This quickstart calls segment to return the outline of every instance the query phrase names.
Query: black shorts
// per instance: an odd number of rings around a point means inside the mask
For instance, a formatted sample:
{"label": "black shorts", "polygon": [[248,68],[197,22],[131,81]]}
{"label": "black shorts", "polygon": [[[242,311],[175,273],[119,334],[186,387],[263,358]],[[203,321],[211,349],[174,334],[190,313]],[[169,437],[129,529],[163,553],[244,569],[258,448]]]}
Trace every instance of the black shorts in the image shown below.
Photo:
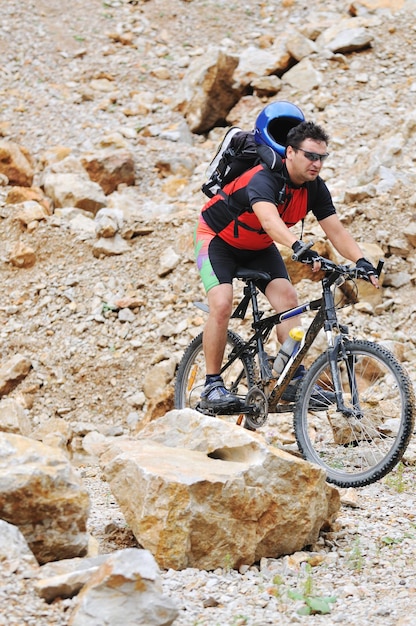
{"label": "black shorts", "polygon": [[[199,231],[196,235],[196,255],[198,267],[206,292],[214,286],[221,284],[231,284],[238,268],[242,267],[266,272],[271,276],[271,280],[278,278],[290,280],[287,270],[282,257],[276,246],[273,244],[263,250],[242,250],[229,245],[213,232],[211,237],[207,237],[208,233]],[[259,281],[259,288],[264,292],[269,281]]]}

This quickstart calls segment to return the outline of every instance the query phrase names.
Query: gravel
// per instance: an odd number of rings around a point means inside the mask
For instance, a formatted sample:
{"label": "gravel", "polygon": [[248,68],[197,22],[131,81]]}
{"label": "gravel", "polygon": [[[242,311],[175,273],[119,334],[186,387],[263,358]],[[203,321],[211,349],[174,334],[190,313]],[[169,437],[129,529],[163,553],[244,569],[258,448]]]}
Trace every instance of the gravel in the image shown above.
{"label": "gravel", "polygon": [[[203,53],[208,42],[219,42],[229,36],[222,24],[232,22],[240,36],[233,46],[237,51],[277,25],[263,3],[250,0],[238,14],[225,3],[171,0],[152,0],[148,2],[63,0],[7,0],[0,16],[0,94],[0,134],[27,147],[39,164],[43,154],[61,144],[79,153],[96,147],[105,134],[118,133],[130,140],[138,159],[146,147],[147,151],[139,164],[137,188],[146,195],[150,188],[160,191],[162,182],[156,179],[153,164],[161,145],[156,142],[149,147],[136,131],[146,125],[162,129],[180,122],[181,116],[169,106],[183,72],[193,57]],[[392,626],[413,626],[416,619],[416,519],[415,468],[400,466],[378,484],[342,493],[343,505],[335,528],[304,552],[278,559],[265,559],[238,572],[226,568],[210,572],[193,569],[160,572],[164,593],[174,600],[180,612],[174,626],[227,626],[305,623]],[[402,91],[404,106],[414,100],[415,76],[408,59],[413,55],[414,38],[408,31],[408,16],[404,12],[389,20],[389,30],[375,20],[378,50],[370,59],[377,67],[365,67],[365,55],[354,57],[359,70],[366,69],[370,77],[353,89],[347,78],[328,63],[325,90],[333,92],[335,101],[328,107],[327,122],[333,127],[341,125],[359,141],[366,130],[358,124],[354,112],[371,99],[371,81],[375,79],[374,98],[390,93],[395,107],[392,79]],[[35,594],[26,561],[0,561],[0,626],[63,626],[69,623],[73,600],[58,600],[49,606]],[[102,553],[137,545],[98,467],[93,463],[81,463],[78,469],[91,494],[92,506],[89,528]],[[137,273],[137,259],[106,262],[105,266],[87,260],[88,271],[81,264],[82,249],[77,262],[70,270],[91,285],[100,279],[100,272],[124,277],[130,271],[132,283]],[[309,2],[282,2],[282,14],[292,8],[292,25],[299,25],[303,19],[322,20],[340,11],[339,2]],[[64,242],[66,232],[55,236],[50,228],[44,251],[60,263],[54,267],[58,287],[70,260]],[[150,112],[144,116],[126,114],[134,94],[147,91],[155,95]],[[407,320],[410,295],[393,293],[392,330],[397,319]],[[84,419],[91,418],[90,389],[78,387],[85,410]],[[382,127],[385,118],[390,115],[380,99],[372,125]],[[43,389],[44,406],[59,406],[52,387]],[[354,228],[377,229],[378,221],[362,218]],[[382,227],[400,236],[400,221],[394,218]],[[29,289],[46,281],[42,271],[29,282]],[[318,613],[304,617],[297,612],[312,604]],[[335,168],[345,157],[335,143]],[[3,280],[2,301],[8,302],[9,283]],[[140,278],[151,289],[150,270]],[[127,32],[133,37],[134,45],[121,42]],[[13,285],[17,294],[25,289],[24,276],[21,285]],[[406,261],[396,256],[395,264],[399,270]],[[158,78],[166,68],[170,71],[168,80]],[[62,332],[65,337],[71,334],[69,321]],[[357,155],[351,153],[346,160],[349,167]],[[387,329],[386,319],[372,322]],[[30,346],[30,336],[18,339]],[[165,286],[157,285],[159,299]],[[106,392],[104,388],[99,398],[101,405]],[[118,381],[110,395],[116,397]],[[407,196],[398,200],[407,207]],[[97,408],[97,421],[101,416],[101,407]],[[115,414],[109,402],[108,414]],[[105,92],[110,82],[115,88]]]}

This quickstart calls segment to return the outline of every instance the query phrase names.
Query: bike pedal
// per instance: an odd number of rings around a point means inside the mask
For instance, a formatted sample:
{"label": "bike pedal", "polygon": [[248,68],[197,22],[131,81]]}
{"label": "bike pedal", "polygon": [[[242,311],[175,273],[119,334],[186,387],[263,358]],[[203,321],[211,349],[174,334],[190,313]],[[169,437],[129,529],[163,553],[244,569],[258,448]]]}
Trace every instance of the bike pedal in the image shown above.
{"label": "bike pedal", "polygon": [[232,405],[228,407],[222,407],[202,408],[199,404],[194,409],[201,413],[208,416],[215,417],[219,415],[234,415],[240,413],[241,409],[241,405]]}
{"label": "bike pedal", "polygon": [[200,407],[200,405],[197,405],[194,409],[202,414],[213,417],[216,417],[216,415],[212,409],[205,409]]}

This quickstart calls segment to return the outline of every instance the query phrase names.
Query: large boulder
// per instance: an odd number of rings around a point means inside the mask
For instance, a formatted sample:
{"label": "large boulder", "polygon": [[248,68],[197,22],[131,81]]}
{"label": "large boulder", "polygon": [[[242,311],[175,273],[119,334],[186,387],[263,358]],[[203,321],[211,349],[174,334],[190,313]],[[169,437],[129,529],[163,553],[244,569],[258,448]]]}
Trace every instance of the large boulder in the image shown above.
{"label": "large boulder", "polygon": [[53,448],[42,443],[22,436],[0,432],[0,518],[19,528],[39,563],[85,555],[87,551],[89,534],[85,531],[89,512],[89,496],[64,453],[57,448]]}
{"label": "large boulder", "polygon": [[0,397],[8,394],[16,388],[19,384],[29,373],[33,365],[27,356],[16,354],[0,365]]}
{"label": "large boulder", "polygon": [[159,568],[153,557],[148,551],[133,548],[116,551],[100,566],[83,588],[77,599],[69,622],[69,626],[170,626],[175,620],[178,615],[178,611],[171,599],[162,595],[162,589]]}
{"label": "large boulder", "polygon": [[207,132],[219,123],[224,121],[228,113],[237,102],[241,94],[241,89],[236,89],[234,84],[233,75],[239,61],[238,57],[230,55],[219,49],[209,49],[203,59],[197,58],[191,64],[182,82],[180,91],[176,100],[176,106],[184,115],[191,131],[197,133]]}
{"label": "large boulder", "polygon": [[31,187],[34,176],[34,171],[31,158],[26,149],[12,141],[0,140],[0,173],[7,177],[9,184],[25,187]]}
{"label": "large boulder", "polygon": [[134,156],[127,150],[103,150],[99,152],[88,155],[80,159],[91,180],[99,184],[106,195],[110,194],[117,189],[118,185],[123,184],[128,185],[134,185],[135,181],[135,167]]}
{"label": "large boulder", "polygon": [[177,569],[195,567],[208,570],[227,565],[236,568],[243,564],[252,564],[264,557],[276,557],[295,552],[316,541],[322,528],[328,528],[336,517],[339,507],[339,492],[327,484],[324,470],[265,443],[261,436],[224,421],[202,415],[192,410],[175,410],[145,427],[140,433],[140,440],[114,438],[100,458],[100,465],[125,517],[139,544],[150,551],[161,567]]}
{"label": "large boulder", "polygon": [[53,201],[55,207],[75,207],[91,213],[94,215],[107,204],[106,198],[103,189],[98,183],[93,181],[78,174],[64,173],[46,173],[43,179],[43,187],[46,193]]}

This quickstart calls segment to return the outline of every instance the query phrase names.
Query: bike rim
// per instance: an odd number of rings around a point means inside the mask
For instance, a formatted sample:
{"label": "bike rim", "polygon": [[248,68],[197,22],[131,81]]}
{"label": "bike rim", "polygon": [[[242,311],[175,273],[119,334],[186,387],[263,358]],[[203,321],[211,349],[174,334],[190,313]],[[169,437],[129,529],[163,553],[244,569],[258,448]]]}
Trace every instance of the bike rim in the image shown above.
{"label": "bike rim", "polygon": [[390,353],[372,344],[369,348],[366,341],[356,345],[350,344],[345,355],[338,359],[337,368],[342,388],[342,399],[345,410],[339,411],[334,403],[321,410],[310,410],[309,408],[317,394],[317,386],[327,394],[332,394],[334,386],[328,360],[325,356],[318,361],[300,390],[301,394],[297,401],[297,415],[295,419],[298,443],[305,457],[325,469],[328,481],[344,487],[365,485],[378,480],[394,467],[401,458],[412,432],[413,416],[413,396],[410,383],[404,371]]}

